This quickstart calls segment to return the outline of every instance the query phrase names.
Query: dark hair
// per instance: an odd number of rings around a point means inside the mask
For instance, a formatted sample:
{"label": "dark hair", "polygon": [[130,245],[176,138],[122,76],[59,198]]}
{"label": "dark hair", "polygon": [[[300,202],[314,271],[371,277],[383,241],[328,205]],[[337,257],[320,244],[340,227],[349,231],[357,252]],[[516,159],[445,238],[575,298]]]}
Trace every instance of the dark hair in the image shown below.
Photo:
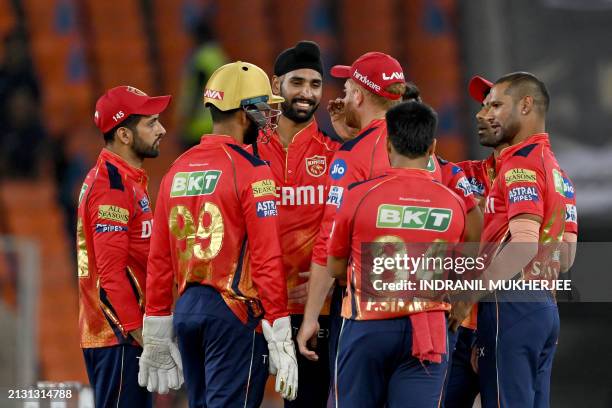
{"label": "dark hair", "polygon": [[402,101],[406,102],[407,101],[420,101],[420,90],[417,85],[411,82],[407,81],[406,84],[406,88],[402,96]]}
{"label": "dark hair", "polygon": [[225,122],[232,118],[236,112],[240,110],[240,108],[232,109],[226,111],[222,111],[210,102],[207,106],[210,110],[213,122],[214,123],[220,123]]}
{"label": "dark hair", "polygon": [[549,94],[544,83],[534,75],[528,72],[515,72],[503,76],[496,81],[496,84],[505,83],[509,83],[506,94],[512,95],[514,101],[522,98],[526,96],[530,96],[534,99],[534,104],[541,114],[544,114],[548,111],[550,99]]}
{"label": "dark hair", "polygon": [[115,132],[121,127],[125,127],[129,129],[133,132],[136,132],[136,128],[140,120],[145,115],[133,114],[130,115],[123,121],[109,131],[104,134],[104,140],[106,144],[111,143],[114,139]]}
{"label": "dark hair", "polygon": [[424,103],[415,101],[409,101],[398,104],[386,112],[386,116],[388,137],[392,145],[397,152],[412,159],[424,156],[433,142],[434,137],[437,125],[437,114],[431,107]]}

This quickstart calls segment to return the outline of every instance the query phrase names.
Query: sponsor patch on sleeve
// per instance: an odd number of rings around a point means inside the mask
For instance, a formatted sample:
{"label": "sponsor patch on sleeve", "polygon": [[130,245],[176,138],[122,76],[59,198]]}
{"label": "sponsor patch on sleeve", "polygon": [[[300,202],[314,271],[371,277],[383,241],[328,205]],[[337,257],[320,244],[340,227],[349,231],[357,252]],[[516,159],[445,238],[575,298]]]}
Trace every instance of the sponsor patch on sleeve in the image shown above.
{"label": "sponsor patch on sleeve", "polygon": [[470,177],[468,180],[471,185],[472,192],[480,196],[484,196],[485,191],[485,187],[483,183],[475,177]]}
{"label": "sponsor patch on sleeve", "polygon": [[463,195],[466,196],[472,195],[473,192],[471,183],[467,180],[467,178],[463,176],[458,180],[456,185],[456,189],[462,191]]}
{"label": "sponsor patch on sleeve", "polygon": [[538,193],[535,187],[515,187],[509,190],[509,199],[510,203],[515,203],[527,201],[535,202],[539,201]]}
{"label": "sponsor patch on sleeve", "polygon": [[146,196],[139,200],[138,202],[143,212],[150,212],[150,204],[148,199]]}
{"label": "sponsor patch on sleeve", "polygon": [[114,232],[118,232],[127,231],[128,227],[127,226],[123,226],[106,224],[102,224],[98,223],[95,228],[95,232],[98,233]]}
{"label": "sponsor patch on sleeve", "polygon": [[328,194],[328,198],[326,204],[331,205],[338,207],[341,205],[344,188],[342,187],[336,186],[332,186]]}
{"label": "sponsor patch on sleeve", "polygon": [[342,178],[346,173],[347,169],[347,165],[344,159],[336,159],[332,164],[330,170],[330,175],[334,180],[338,180]]}
{"label": "sponsor patch on sleeve", "polygon": [[272,199],[267,201],[256,202],[256,210],[257,216],[261,218],[273,216],[277,216],[278,214],[276,204]]}
{"label": "sponsor patch on sleeve", "polygon": [[269,195],[276,196],[276,189],[275,182],[270,179],[264,179],[251,184],[253,195],[255,198]]}
{"label": "sponsor patch on sleeve", "polygon": [[98,218],[118,222],[123,224],[127,224],[129,219],[129,210],[113,205],[99,205],[98,210]]}
{"label": "sponsor patch on sleeve", "polygon": [[565,222],[575,223],[576,225],[577,221],[577,213],[576,206],[572,204],[566,204]]}
{"label": "sponsor patch on sleeve", "polygon": [[531,183],[536,183],[537,179],[535,171],[527,169],[519,168],[515,168],[508,170],[505,174],[505,180],[507,187],[514,183],[520,182]]}

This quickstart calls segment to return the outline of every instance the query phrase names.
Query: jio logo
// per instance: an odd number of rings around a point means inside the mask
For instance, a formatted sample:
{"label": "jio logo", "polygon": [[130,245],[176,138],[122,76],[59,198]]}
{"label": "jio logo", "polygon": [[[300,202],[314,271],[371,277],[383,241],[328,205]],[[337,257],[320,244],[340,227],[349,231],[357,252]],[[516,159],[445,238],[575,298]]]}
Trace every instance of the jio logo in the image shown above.
{"label": "jio logo", "polygon": [[341,178],[345,175],[347,167],[346,162],[342,159],[335,159],[331,166],[330,174],[332,178],[332,179],[337,180]]}

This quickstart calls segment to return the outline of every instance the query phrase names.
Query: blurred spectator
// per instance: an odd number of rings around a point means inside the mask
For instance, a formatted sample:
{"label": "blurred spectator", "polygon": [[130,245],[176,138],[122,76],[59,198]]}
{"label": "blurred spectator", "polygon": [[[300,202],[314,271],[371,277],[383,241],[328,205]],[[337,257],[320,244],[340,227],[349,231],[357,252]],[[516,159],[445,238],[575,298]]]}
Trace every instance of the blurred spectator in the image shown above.
{"label": "blurred spectator", "polygon": [[195,27],[193,31],[196,46],[189,60],[182,83],[181,95],[179,96],[178,113],[178,126],[181,143],[185,149],[198,144],[202,135],[212,131],[212,119],[209,110],[204,108],[203,101],[203,95],[204,87],[210,76],[218,67],[227,63],[228,59],[212,31],[210,22],[203,18]]}
{"label": "blurred spectator", "polygon": [[39,106],[40,102],[40,92],[37,80],[32,68],[31,60],[28,53],[27,39],[22,29],[17,29],[5,36],[4,43],[5,51],[0,68],[0,143],[3,147],[0,151],[0,167],[1,173],[10,177],[23,177],[30,178],[38,176],[39,162],[42,143],[46,140],[46,133],[41,123]]}
{"label": "blurred spectator", "polygon": [[35,178],[39,175],[42,147],[46,139],[46,132],[41,123],[37,100],[31,88],[24,86],[12,90],[7,99],[2,100],[4,107],[3,111],[6,116],[0,124],[0,143],[2,147],[0,155],[0,165],[1,173],[13,178]]}

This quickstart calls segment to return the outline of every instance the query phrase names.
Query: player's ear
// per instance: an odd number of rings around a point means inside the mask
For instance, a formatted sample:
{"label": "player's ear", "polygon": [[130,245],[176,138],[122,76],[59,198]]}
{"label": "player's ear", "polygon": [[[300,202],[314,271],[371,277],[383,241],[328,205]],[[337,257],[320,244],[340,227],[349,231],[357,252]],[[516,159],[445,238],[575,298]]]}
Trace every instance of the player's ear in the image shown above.
{"label": "player's ear", "polygon": [[526,95],[528,96],[523,97],[520,102],[520,110],[523,115],[528,114],[533,108],[534,101],[532,96]]}
{"label": "player's ear", "polygon": [[438,139],[434,138],[431,145],[429,147],[427,151],[427,155],[430,156],[434,154],[436,149],[437,141],[437,140]]}
{"label": "player's ear", "polygon": [[363,91],[360,89],[354,89],[355,95],[355,105],[357,106],[361,106],[364,101],[365,96]]}
{"label": "player's ear", "polygon": [[125,127],[120,127],[116,130],[115,135],[115,139],[119,144],[124,145],[129,145],[131,142],[133,137],[133,133],[129,128]]}
{"label": "player's ear", "polygon": [[274,75],[273,75],[271,83],[272,92],[276,95],[280,95],[281,92],[282,76],[281,77]]}

